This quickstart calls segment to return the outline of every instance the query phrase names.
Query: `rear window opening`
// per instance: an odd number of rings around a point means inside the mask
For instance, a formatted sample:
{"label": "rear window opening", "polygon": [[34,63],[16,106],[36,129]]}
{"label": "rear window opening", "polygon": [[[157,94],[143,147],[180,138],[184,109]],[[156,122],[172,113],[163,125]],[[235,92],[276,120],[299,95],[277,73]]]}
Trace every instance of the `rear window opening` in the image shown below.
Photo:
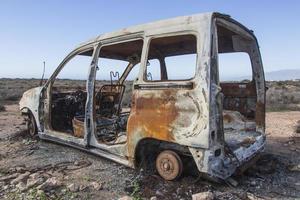
{"label": "rear window opening", "polygon": [[223,105],[223,126],[225,141],[232,150],[235,150],[241,147],[248,147],[256,141],[256,137],[260,135],[256,130],[256,118],[257,106],[256,108],[257,98],[256,85],[253,76],[251,60],[249,54],[236,47],[239,45],[243,46],[244,38],[238,34],[219,25],[217,28],[218,38],[218,54],[219,76]]}

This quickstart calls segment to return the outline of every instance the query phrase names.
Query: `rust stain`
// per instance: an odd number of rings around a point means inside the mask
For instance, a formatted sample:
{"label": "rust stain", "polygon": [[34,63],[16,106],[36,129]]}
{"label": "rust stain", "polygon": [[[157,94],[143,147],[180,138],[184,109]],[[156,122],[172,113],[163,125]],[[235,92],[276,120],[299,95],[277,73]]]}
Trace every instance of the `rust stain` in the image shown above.
{"label": "rust stain", "polygon": [[256,115],[255,117],[257,126],[259,126],[263,128],[265,128],[265,104],[261,102],[258,101],[256,104]]}
{"label": "rust stain", "polygon": [[170,91],[161,91],[159,95],[155,95],[148,93],[151,95],[147,96],[142,94],[140,98],[137,91],[133,96],[133,100],[132,113],[128,120],[128,128],[127,126],[128,134],[128,148],[129,156],[133,154],[137,139],[140,138],[154,138],[159,140],[168,141],[175,141],[174,137],[172,133],[173,130],[172,123],[178,116],[178,112],[175,105],[176,99],[176,92]]}

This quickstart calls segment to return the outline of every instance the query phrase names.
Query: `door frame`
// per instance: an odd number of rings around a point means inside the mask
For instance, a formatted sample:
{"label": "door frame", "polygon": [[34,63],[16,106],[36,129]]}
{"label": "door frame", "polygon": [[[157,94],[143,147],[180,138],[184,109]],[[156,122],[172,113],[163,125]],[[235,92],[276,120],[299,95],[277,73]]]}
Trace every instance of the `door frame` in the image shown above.
{"label": "door frame", "polygon": [[[95,55],[97,49],[98,43],[96,44],[89,44],[78,48],[69,53],[59,65],[45,84],[43,88],[42,95],[44,98],[43,102],[44,106],[42,106],[44,110],[40,113],[43,114],[43,132],[41,132],[39,136],[43,139],[45,139],[61,143],[68,144],[74,146],[79,146],[84,148],[88,145],[85,138],[88,136],[88,131],[85,127],[84,132],[84,138],[78,138],[60,131],[53,130],[51,123],[51,115],[52,93],[52,87],[55,80],[60,71],[65,67],[67,63],[77,55],[83,52],[91,50],[93,51],[93,55],[91,57],[91,62],[89,67],[86,92],[87,92],[86,109],[89,107],[88,97],[90,96],[90,90],[88,90],[88,83],[90,78],[90,74],[94,71],[91,69],[95,68]],[[86,118],[88,113],[85,113],[85,117],[84,126],[88,128]]]}
{"label": "door frame", "polygon": [[[103,40],[98,43],[96,49],[95,54],[93,58],[95,63],[95,67],[91,66],[91,71],[90,76],[87,83],[87,89],[89,89],[90,98],[90,102],[87,102],[86,113],[89,109],[89,113],[86,114],[86,120],[91,122],[90,127],[85,128],[90,131],[87,132],[87,137],[85,137],[85,144],[93,148],[97,148],[108,152],[115,155],[123,157],[128,157],[127,147],[128,141],[128,137],[126,143],[120,144],[110,145],[99,143],[95,136],[96,130],[96,116],[94,102],[94,94],[95,90],[94,90],[96,78],[97,71],[100,71],[97,73],[101,73],[101,68],[98,70],[98,62],[102,63],[101,62],[101,57],[99,60],[99,55],[101,51],[102,47],[108,46],[116,44],[129,42],[139,40],[143,40],[142,55],[143,53],[145,44],[144,37],[143,33],[137,33]],[[142,70],[141,65],[140,67],[138,77],[139,78],[140,71]],[[126,70],[121,74],[121,79],[123,74]],[[128,76],[130,72],[126,75]]]}

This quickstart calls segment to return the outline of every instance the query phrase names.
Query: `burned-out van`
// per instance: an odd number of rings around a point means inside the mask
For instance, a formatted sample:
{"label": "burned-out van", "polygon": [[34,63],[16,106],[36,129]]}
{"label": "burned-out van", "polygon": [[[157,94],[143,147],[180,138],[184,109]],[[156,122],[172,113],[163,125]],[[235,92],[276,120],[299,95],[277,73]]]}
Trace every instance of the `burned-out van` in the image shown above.
{"label": "burned-out van", "polygon": [[[258,44],[253,32],[227,15],[216,13],[205,13],[194,15],[174,18],[131,27],[114,32],[101,35],[80,45],[71,52],[60,64],[49,79],[42,86],[26,91],[20,102],[21,113],[27,118],[28,130],[31,135],[37,134],[42,139],[56,142],[90,152],[130,167],[136,168],[143,163],[155,166],[158,173],[166,180],[172,180],[180,176],[187,163],[193,162],[200,172],[213,178],[226,179],[241,167],[252,161],[265,147],[265,82],[262,62]],[[247,81],[220,82],[219,58],[221,54],[244,52],[250,61],[251,78]],[[77,72],[86,79],[81,81],[85,87],[76,86],[76,81],[70,80],[58,85],[61,80],[59,76],[72,61],[79,57],[85,59],[87,63],[79,62],[82,69]],[[75,68],[70,67],[66,74],[76,72]]]}

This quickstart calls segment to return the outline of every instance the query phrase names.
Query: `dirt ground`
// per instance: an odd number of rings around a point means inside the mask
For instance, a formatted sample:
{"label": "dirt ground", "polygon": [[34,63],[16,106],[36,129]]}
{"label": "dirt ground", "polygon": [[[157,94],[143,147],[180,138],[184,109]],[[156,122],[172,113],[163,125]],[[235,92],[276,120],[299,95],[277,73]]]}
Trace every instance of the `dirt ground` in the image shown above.
{"label": "dirt ground", "polygon": [[17,104],[5,105],[6,111],[0,113],[0,199],[115,199],[127,195],[136,199],[156,197],[158,199],[191,199],[192,194],[204,191],[211,191],[217,199],[300,199],[300,134],[295,132],[295,127],[300,117],[300,112],[267,112],[267,144],[266,149],[257,163],[242,175],[237,175],[233,177],[238,183],[237,187],[227,183],[214,183],[197,176],[184,175],[180,180],[171,182],[165,181],[156,175],[148,175],[142,171],[133,170],[100,157],[89,154],[75,149],[29,137],[26,133],[24,119],[20,116]]}

